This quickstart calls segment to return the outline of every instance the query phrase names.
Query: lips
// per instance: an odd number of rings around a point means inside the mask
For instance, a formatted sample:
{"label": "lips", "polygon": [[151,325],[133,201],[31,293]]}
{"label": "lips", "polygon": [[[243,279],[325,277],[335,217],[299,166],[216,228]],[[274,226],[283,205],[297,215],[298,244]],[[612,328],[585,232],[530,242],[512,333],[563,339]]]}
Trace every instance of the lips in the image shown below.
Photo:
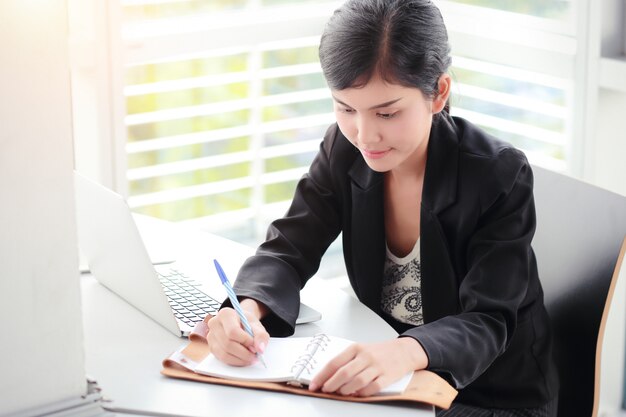
{"label": "lips", "polygon": [[389,149],[385,150],[371,150],[361,149],[362,155],[369,159],[379,159],[384,157],[385,156],[389,153]]}

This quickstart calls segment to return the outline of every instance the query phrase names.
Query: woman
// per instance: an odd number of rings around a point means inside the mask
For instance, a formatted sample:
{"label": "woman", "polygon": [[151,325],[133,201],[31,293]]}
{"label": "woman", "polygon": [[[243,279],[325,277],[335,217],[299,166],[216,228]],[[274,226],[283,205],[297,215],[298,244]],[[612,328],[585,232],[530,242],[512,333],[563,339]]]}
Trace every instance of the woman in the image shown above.
{"label": "woman", "polygon": [[310,385],[309,389],[351,395],[372,395],[411,370],[429,369],[441,375],[460,391],[453,407],[437,415],[556,416],[557,378],[551,356],[551,336],[531,242],[535,227],[531,168],[522,152],[491,137],[467,121],[447,114],[452,80],[447,73],[451,60],[446,30],[440,12],[429,0],[349,0],[331,17],[322,36],[319,53],[324,74],[332,93],[337,123],[329,128],[309,172],[299,182],[288,214],[270,225],[266,241],[240,270],[235,287],[254,330],[254,340],[244,332],[234,311],[226,305],[209,323],[209,345],[219,359],[233,365],[249,365],[265,347],[270,336],[292,335],[299,307],[299,291],[318,268],[322,254],[342,231],[344,256],[350,282],[358,298],[400,332],[398,338],[377,344],[356,344],[335,358]]}

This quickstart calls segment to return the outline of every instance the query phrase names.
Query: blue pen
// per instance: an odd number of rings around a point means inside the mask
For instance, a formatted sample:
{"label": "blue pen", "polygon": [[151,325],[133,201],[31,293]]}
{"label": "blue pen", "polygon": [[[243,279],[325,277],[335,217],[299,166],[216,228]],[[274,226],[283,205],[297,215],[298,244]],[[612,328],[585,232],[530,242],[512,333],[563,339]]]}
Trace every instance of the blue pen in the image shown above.
{"label": "blue pen", "polygon": [[[223,270],[220,265],[216,259],[214,259],[214,263],[218,274],[225,288],[229,298],[234,308],[237,313],[246,332],[252,337],[254,337],[254,335],[247,319],[243,312],[236,296],[232,287]],[[257,352],[256,355],[265,368],[267,367],[263,359],[262,355]]]}

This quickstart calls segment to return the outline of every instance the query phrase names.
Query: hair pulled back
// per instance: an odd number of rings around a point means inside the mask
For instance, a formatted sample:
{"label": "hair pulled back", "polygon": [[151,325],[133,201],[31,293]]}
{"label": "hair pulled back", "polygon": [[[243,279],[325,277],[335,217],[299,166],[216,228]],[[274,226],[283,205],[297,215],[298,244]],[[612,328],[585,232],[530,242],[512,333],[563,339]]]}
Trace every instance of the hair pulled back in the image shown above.
{"label": "hair pulled back", "polygon": [[324,75],[330,88],[336,90],[362,87],[376,74],[387,83],[420,89],[426,97],[434,98],[438,91],[438,81],[441,75],[447,72],[451,62],[447,31],[439,9],[430,0],[347,0],[330,18],[323,33],[319,49],[319,57]]}

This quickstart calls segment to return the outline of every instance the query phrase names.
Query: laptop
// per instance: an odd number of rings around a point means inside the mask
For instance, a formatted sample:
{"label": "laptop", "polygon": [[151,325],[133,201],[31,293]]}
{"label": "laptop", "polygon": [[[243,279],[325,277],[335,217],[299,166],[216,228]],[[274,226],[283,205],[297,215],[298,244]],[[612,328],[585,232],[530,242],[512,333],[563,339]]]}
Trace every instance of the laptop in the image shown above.
{"label": "laptop", "polygon": [[[188,336],[197,322],[202,320],[208,314],[215,314],[226,294],[219,285],[219,279],[215,277],[216,286],[205,284],[209,277],[207,273],[195,278],[193,272],[198,269],[177,260],[161,264],[154,264],[151,260],[129,207],[120,195],[75,171],[74,175],[75,183],[77,222],[79,250],[86,261],[90,271],[97,281],[174,334],[180,337]],[[319,320],[322,314],[302,302],[296,324],[306,323]],[[207,265],[212,264],[210,254],[206,254],[206,260],[200,260]]]}

